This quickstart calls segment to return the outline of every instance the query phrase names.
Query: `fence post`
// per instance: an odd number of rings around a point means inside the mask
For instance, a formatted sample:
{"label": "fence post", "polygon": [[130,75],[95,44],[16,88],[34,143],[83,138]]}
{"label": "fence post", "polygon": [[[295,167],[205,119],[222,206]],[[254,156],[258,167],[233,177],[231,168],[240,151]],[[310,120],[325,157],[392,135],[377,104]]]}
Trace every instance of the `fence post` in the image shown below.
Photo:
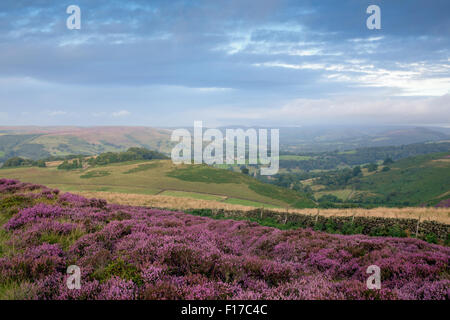
{"label": "fence post", "polygon": [[287,206],[286,210],[284,222],[285,225],[287,222],[288,217],[289,213],[289,209]]}
{"label": "fence post", "polygon": [[416,230],[416,232],[415,237],[418,238],[418,236],[419,226],[421,217],[420,215],[417,221]]}

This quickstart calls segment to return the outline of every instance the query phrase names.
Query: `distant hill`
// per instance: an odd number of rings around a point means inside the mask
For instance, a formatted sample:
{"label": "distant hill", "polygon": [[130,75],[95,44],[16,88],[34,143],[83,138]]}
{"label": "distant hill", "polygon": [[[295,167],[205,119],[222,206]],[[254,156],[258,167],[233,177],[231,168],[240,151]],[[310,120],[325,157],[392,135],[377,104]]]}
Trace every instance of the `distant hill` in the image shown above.
{"label": "distant hill", "polygon": [[18,156],[35,160],[46,158],[52,156],[62,156],[72,154],[94,155],[106,152],[112,152],[123,151],[131,147],[141,147],[168,153],[171,149],[170,136],[171,131],[166,129],[160,129],[144,127],[95,127],[89,128],[67,127],[0,127],[0,162],[5,161],[6,159]]}
{"label": "distant hill", "polygon": [[389,158],[396,160],[419,155],[443,152],[450,152],[450,142],[429,142],[425,143],[417,143],[398,146],[387,146],[359,148],[353,150],[338,152],[340,151],[332,151],[317,153],[301,153],[297,154],[291,153],[285,153],[280,156],[280,168],[294,170],[310,171],[311,170],[332,170],[340,167],[360,165],[371,163],[379,162]]}
{"label": "distant hill", "polygon": [[387,143],[390,145],[394,145],[409,144],[418,142],[433,141],[445,140],[450,138],[448,134],[434,130],[426,128],[413,128],[393,130],[388,131],[381,134],[377,137],[372,139],[373,143]]}
{"label": "distant hill", "polygon": [[434,128],[412,127],[350,127],[300,127],[298,128],[282,128],[280,131],[280,141],[282,150],[296,153],[301,152],[321,152],[338,150],[343,151],[367,147],[393,146],[397,146],[409,144],[450,140],[450,133],[441,127],[440,130]]}
{"label": "distant hill", "polygon": [[[54,156],[64,156],[72,154],[95,155],[106,152],[124,151],[131,147],[141,147],[165,153],[169,153],[174,144],[169,140],[173,128],[125,127],[36,127],[32,126],[12,127],[2,126],[0,130],[0,163],[10,158],[21,157],[36,160]],[[450,135],[445,128],[436,129],[432,128],[399,127],[349,127],[281,127],[280,132],[280,144],[281,150],[295,153],[302,152],[343,151],[364,147],[385,146],[395,146],[407,144],[450,140]]]}

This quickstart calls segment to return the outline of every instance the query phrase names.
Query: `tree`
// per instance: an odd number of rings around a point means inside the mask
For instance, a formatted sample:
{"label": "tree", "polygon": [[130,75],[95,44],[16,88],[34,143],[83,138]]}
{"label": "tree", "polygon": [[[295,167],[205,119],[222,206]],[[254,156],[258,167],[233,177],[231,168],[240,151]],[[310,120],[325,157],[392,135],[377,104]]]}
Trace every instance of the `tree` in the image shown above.
{"label": "tree", "polygon": [[83,168],[83,159],[84,158],[80,157],[78,159],[78,168]]}
{"label": "tree", "polygon": [[354,177],[358,176],[362,174],[361,167],[359,166],[357,166],[353,168],[353,175]]}
{"label": "tree", "polygon": [[11,167],[28,166],[32,166],[36,165],[36,162],[32,160],[19,157],[14,157],[5,161],[5,162],[3,165],[3,167]]}
{"label": "tree", "polygon": [[37,166],[43,168],[41,167],[46,167],[46,162],[43,160],[38,160],[36,163]]}
{"label": "tree", "polygon": [[5,161],[5,164],[4,162],[3,167],[14,167],[21,166],[25,163],[25,159],[18,157],[14,157]]}
{"label": "tree", "polygon": [[79,161],[75,159],[71,164],[68,160],[64,160],[64,162],[57,167],[60,170],[71,170],[79,168],[80,164],[80,162]]}
{"label": "tree", "polygon": [[248,175],[249,173],[249,169],[246,167],[241,167],[241,173],[246,174]]}
{"label": "tree", "polygon": [[394,161],[389,157],[385,159],[383,163],[383,165],[388,165],[394,163]]}
{"label": "tree", "polygon": [[368,170],[368,172],[372,172],[377,170],[378,168],[378,164],[374,163],[372,163],[367,166]]}
{"label": "tree", "polygon": [[103,153],[94,158],[89,159],[88,162],[91,165],[105,165],[110,163],[114,163],[130,161],[135,160],[143,160],[164,159],[168,159],[168,157],[156,151],[149,150],[142,148],[133,147],[128,149],[127,151],[123,152],[116,153],[112,152]]}

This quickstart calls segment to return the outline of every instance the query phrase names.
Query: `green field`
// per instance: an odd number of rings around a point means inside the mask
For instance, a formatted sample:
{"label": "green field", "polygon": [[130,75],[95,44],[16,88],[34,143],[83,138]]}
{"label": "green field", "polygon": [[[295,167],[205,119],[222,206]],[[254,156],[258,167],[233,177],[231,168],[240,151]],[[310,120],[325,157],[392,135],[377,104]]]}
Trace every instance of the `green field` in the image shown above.
{"label": "green field", "polygon": [[446,158],[450,153],[441,153],[437,154],[426,155],[403,159],[398,161],[391,166],[391,170],[387,172],[381,172],[363,177],[360,184],[361,190],[365,190],[381,196],[388,203],[410,205],[419,205],[423,203],[434,204],[448,197],[444,195],[450,190],[450,158]]}
{"label": "green field", "polygon": [[282,155],[278,158],[281,160],[290,160],[301,161],[310,160],[314,158],[314,157],[309,156],[293,155]]}
{"label": "green field", "polygon": [[272,208],[280,208],[281,206],[268,203],[259,202],[248,200],[236,198],[228,198],[225,196],[214,195],[210,194],[190,192],[180,191],[167,190],[160,193],[158,195],[180,197],[204,200],[217,201],[232,204],[247,206],[259,207]]}
{"label": "green field", "polygon": [[277,206],[265,203],[258,202],[241,199],[231,198],[229,198],[224,201],[226,203],[239,205],[248,206],[258,207],[273,208],[279,208],[282,206]]}
{"label": "green field", "polygon": [[97,178],[104,177],[110,175],[110,171],[96,171],[92,170],[94,171],[90,171],[85,174],[80,176],[80,178],[85,179]]}
{"label": "green field", "polygon": [[199,193],[191,192],[179,191],[167,190],[160,193],[159,194],[164,196],[168,196],[183,197],[204,200],[221,201],[225,199],[225,197],[223,196],[214,195]]}
{"label": "green field", "polygon": [[32,167],[0,169],[0,177],[42,184],[65,191],[101,191],[143,194],[165,194],[177,192],[177,196],[195,197],[214,200],[223,197],[253,202],[259,206],[296,207],[296,208],[313,207],[314,203],[302,194],[291,190],[260,182],[253,178],[239,173],[214,168],[204,165],[175,165],[169,160],[155,160],[151,161],[136,161],[93,167],[85,169],[68,170],[59,170],[55,167],[43,168]]}
{"label": "green field", "polygon": [[354,192],[350,189],[340,189],[342,190],[323,191],[316,192],[315,195],[316,199],[317,199],[324,195],[328,194],[333,195],[340,199],[344,201],[349,199],[350,195]]}
{"label": "green field", "polygon": [[319,190],[314,194],[317,199],[324,195],[333,195],[342,200],[342,201],[351,200],[361,203],[373,203],[377,205],[410,206],[419,206],[423,204],[433,205],[442,200],[449,198],[450,190],[450,153],[439,153],[406,158],[389,165],[390,170],[386,172],[382,171],[383,166],[379,166],[378,170],[373,172],[368,173],[367,169],[363,169],[363,176],[359,179],[354,180],[338,190]]}
{"label": "green field", "polygon": [[358,152],[355,150],[351,150],[347,151],[344,151],[337,153],[341,155],[346,154],[355,154]]}
{"label": "green field", "polygon": [[130,174],[139,172],[146,171],[150,169],[156,168],[160,166],[160,164],[155,162],[156,163],[151,163],[141,164],[136,167],[129,170],[125,172],[122,173],[126,174]]}

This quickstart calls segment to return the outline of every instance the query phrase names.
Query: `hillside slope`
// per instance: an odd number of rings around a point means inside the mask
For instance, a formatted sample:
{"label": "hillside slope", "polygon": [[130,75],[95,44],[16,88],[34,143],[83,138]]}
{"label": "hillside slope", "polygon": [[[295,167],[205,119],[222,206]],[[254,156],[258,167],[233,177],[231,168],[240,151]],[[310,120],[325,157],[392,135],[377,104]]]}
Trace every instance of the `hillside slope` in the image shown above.
{"label": "hillside slope", "polygon": [[36,160],[52,156],[59,156],[73,154],[95,155],[104,152],[111,152],[122,151],[132,147],[142,147],[163,152],[167,152],[171,151],[170,134],[171,130],[142,127],[91,127],[87,128],[71,127],[0,127],[0,162],[12,157],[19,156]]}
{"label": "hillside slope", "polygon": [[398,161],[391,166],[391,170],[386,172],[378,172],[375,174],[366,176],[361,179],[361,189],[369,191],[378,195],[387,203],[407,205],[435,204],[444,199],[450,198],[450,153],[439,153],[437,154],[425,155],[403,159]]}
{"label": "hillside slope", "polygon": [[[92,155],[112,151],[122,151],[131,147],[141,147],[167,153],[171,150],[173,145],[170,140],[171,128],[131,127],[118,126],[104,127],[38,127],[30,126],[16,127],[0,126],[0,162],[12,157],[19,156],[35,160],[45,158],[49,156],[59,156],[71,154],[81,154]],[[396,146],[414,143],[449,140],[450,136],[441,127],[441,131],[431,128],[397,127],[387,128],[360,128],[352,129],[344,127],[333,128],[317,127],[282,127],[280,131],[280,142],[281,150],[295,152],[343,151],[357,148],[373,146]]]}
{"label": "hillside slope", "polygon": [[383,166],[379,166],[377,170],[373,172],[367,172],[367,168],[363,170],[363,176],[350,179],[348,183],[337,189],[334,188],[322,189],[327,187],[317,184],[314,187],[318,190],[315,194],[316,198],[326,195],[333,195],[345,202],[368,203],[379,205],[398,206],[408,206],[435,205],[441,201],[450,198],[450,152],[445,152],[418,156],[403,159],[387,166],[389,170]]}
{"label": "hillside slope", "polygon": [[155,160],[151,161],[139,161],[120,163],[74,170],[59,170],[55,167],[41,168],[32,167],[22,168],[0,169],[0,177],[15,179],[35,183],[44,184],[66,191],[103,191],[140,194],[159,194],[173,196],[201,198],[222,201],[228,203],[272,207],[293,207],[298,208],[313,207],[314,203],[302,194],[294,191],[263,183],[253,178],[243,174],[214,168],[204,165],[175,165],[169,160]]}

